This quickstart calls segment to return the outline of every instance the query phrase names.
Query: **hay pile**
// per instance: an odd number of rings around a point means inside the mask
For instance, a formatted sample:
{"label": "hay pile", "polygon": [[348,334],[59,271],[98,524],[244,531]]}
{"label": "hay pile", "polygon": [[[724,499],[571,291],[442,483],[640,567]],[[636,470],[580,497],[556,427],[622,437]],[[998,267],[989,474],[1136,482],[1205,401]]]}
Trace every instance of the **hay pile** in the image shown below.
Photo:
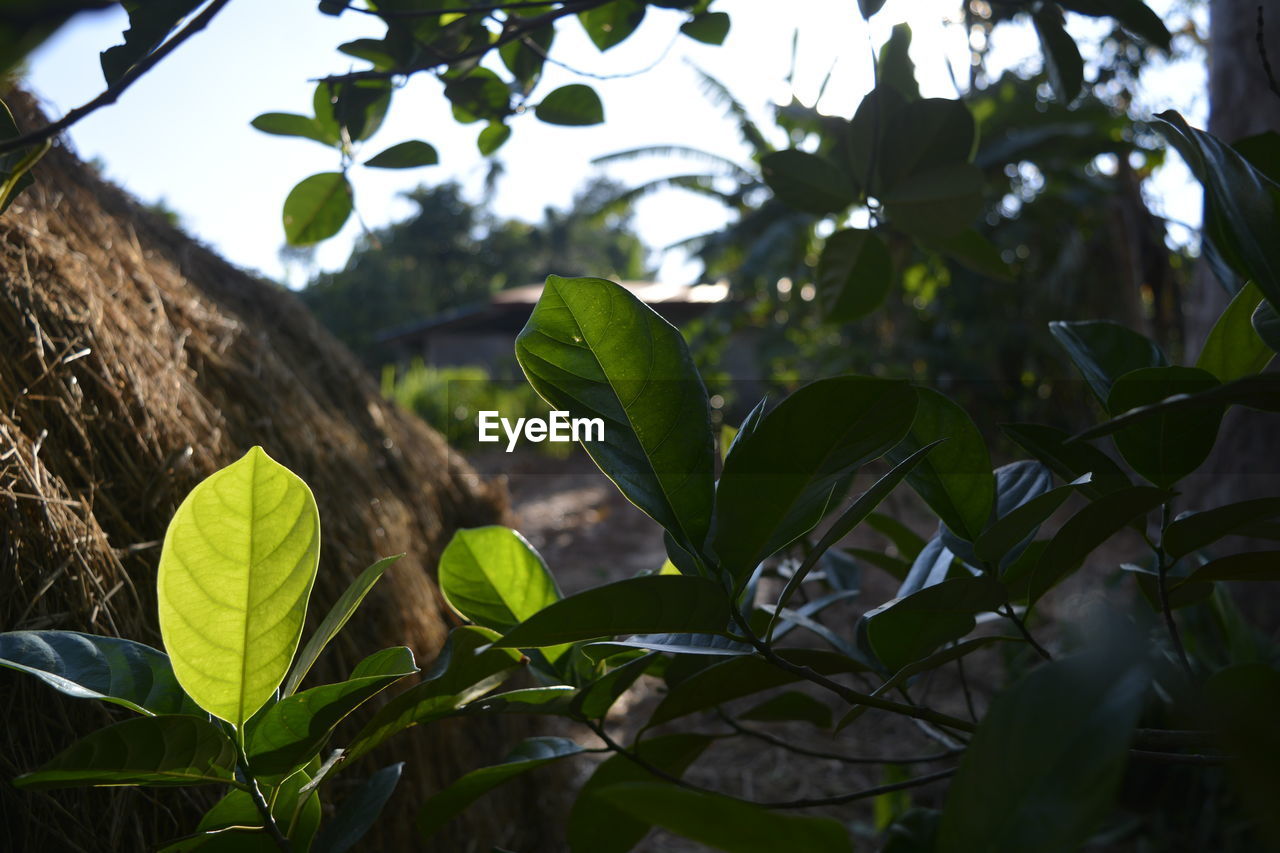
{"label": "hay pile", "polygon": [[[386,645],[407,644],[429,664],[447,631],[440,598],[428,573],[452,530],[500,520],[505,502],[424,424],[384,404],[359,364],[306,313],[292,294],[236,269],[105,182],[63,147],[55,147],[36,168],[36,182],[0,220],[0,630],[55,628],[110,634],[159,645],[153,585],[160,540],[173,510],[195,482],[257,445],[302,476],[316,493],[325,537],[309,622],[313,625],[357,572],[381,555],[408,552],[366,602],[315,678],[344,678],[354,661]],[[184,834],[208,801],[205,789],[172,789],[156,795],[136,788],[27,794],[0,782],[0,850],[148,850],[155,842]],[[472,723],[418,730],[378,757],[385,764],[406,759],[411,775],[388,806],[400,817],[371,849],[413,849],[411,817],[423,794],[478,762],[498,757],[521,734]],[[4,671],[0,676],[0,777],[37,767],[81,733],[110,720],[98,705],[59,696],[33,680]],[[470,826],[518,826],[540,812],[532,793],[477,804],[439,849],[466,850]],[[11,92],[7,97],[24,128],[43,121],[28,96]],[[508,838],[523,850],[533,850],[539,827],[526,824]]]}

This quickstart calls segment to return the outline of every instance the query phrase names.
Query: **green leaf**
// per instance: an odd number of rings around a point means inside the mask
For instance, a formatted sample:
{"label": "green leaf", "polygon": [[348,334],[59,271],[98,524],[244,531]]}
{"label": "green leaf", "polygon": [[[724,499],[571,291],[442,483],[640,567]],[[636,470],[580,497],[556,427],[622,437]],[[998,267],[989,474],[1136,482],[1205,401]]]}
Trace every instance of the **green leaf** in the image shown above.
{"label": "green leaf", "polygon": [[462,708],[460,713],[473,715],[499,713],[564,714],[570,709],[578,692],[575,688],[567,685],[554,685],[550,686],[518,689],[482,698]]}
{"label": "green leaf", "polygon": [[[1038,461],[1020,460],[999,467],[993,472],[995,487],[995,499],[990,518],[992,524],[1053,487],[1053,478],[1049,468]],[[939,529],[939,535],[942,542],[950,551],[972,566],[977,566],[981,561],[975,552],[974,545],[960,538],[944,522]],[[1012,544],[1017,545],[1023,540],[1019,539]]]}
{"label": "green leaf", "polygon": [[830,526],[787,581],[777,601],[774,618],[770,622],[770,627],[766,632],[766,636],[772,636],[773,623],[819,560],[834,544],[847,535],[871,513],[888,495],[940,442],[935,442],[918,450],[898,464],[858,497]]}
{"label": "green leaf", "polygon": [[968,853],[977,849],[994,853],[1032,853],[1078,849],[1111,810],[1126,763],[1128,747],[1141,711],[1149,676],[1142,667],[1113,654],[1089,654],[1058,660],[1040,667],[995,699],[965,752],[958,774],[950,785],[939,834],[938,853]]}
{"label": "green leaf", "polygon": [[272,112],[262,114],[254,118],[250,123],[254,128],[262,132],[274,135],[308,138],[328,146],[334,145],[336,141],[328,136],[313,117],[287,113]]}
{"label": "green leaf", "polygon": [[480,133],[477,140],[477,146],[481,156],[490,156],[502,147],[510,137],[512,132],[510,127],[502,123],[490,123]]}
{"label": "green leaf", "polygon": [[30,674],[68,696],[104,700],[143,714],[203,714],[181,689],[166,655],[148,646],[128,640],[64,631],[18,631],[0,634],[0,666]]}
{"label": "green leaf", "polygon": [[318,510],[310,490],[300,478],[255,446],[243,458],[215,473],[196,486],[178,508],[168,528],[161,553],[157,583],[161,633],[177,679],[190,697],[206,711],[239,727],[267,702],[285,678],[299,641],[309,597],[318,566],[320,535]]}
{"label": "green leaf", "polygon": [[902,382],[866,377],[848,376],[819,380],[796,391],[765,416],[750,435],[739,440],[725,462],[716,497],[717,528],[712,544],[721,566],[740,588],[760,562],[814,527],[825,514],[859,466],[877,458],[900,441],[909,428],[916,411],[916,390]]}
{"label": "green leaf", "polygon": [[995,501],[995,479],[984,439],[967,413],[944,395],[931,389],[917,389],[919,401],[914,421],[905,440],[889,453],[890,460],[899,463],[919,449],[939,440],[946,440],[907,476],[907,481],[951,531],[967,541],[973,542],[986,526]]}
{"label": "green leaf", "polygon": [[[1117,447],[1128,463],[1140,474],[1157,486],[1169,487],[1198,468],[1213,450],[1223,412],[1222,408],[1206,408],[1174,416],[1154,416],[1115,432],[1114,439]],[[1152,404],[1176,395],[1193,394],[1218,386],[1218,380],[1210,373],[1200,368],[1174,367],[1140,368],[1116,378],[1107,401],[1108,411],[1120,413]]]}
{"label": "green leaf", "polygon": [[1101,403],[1105,406],[1111,391],[1111,386],[1119,376],[1141,368],[1167,366],[1168,362],[1158,347],[1144,336],[1120,324],[1107,321],[1062,322],[1054,321],[1049,324],[1050,332],[1064,348]]}
{"label": "green leaf", "polygon": [[1083,86],[1084,63],[1077,46],[1064,26],[1061,9],[1051,4],[1039,8],[1033,14],[1033,21],[1044,55],[1046,69],[1056,96],[1063,104],[1070,104],[1078,97]]}
{"label": "green leaf", "polygon": [[297,656],[295,663],[283,685],[281,693],[282,698],[292,695],[326,646],[333,640],[346,624],[368,593],[386,570],[401,558],[403,554],[380,559],[362,572],[348,587],[334,604]]}
{"label": "green leaf", "polygon": [[1039,528],[1066,500],[1073,492],[1086,486],[1091,482],[1091,474],[1087,473],[1069,483],[1046,491],[1018,504],[1013,508],[999,516],[976,540],[973,547],[974,554],[981,561],[999,564],[1008,555],[1016,559],[1018,553],[1017,546],[1036,534]]}
{"label": "green leaf", "polygon": [[482,120],[489,121],[500,121],[512,114],[511,91],[508,85],[492,71],[481,66],[476,66],[447,76],[444,94],[451,104],[454,118],[461,123],[471,123]]}
{"label": "green leaf", "polygon": [[1262,300],[1262,293],[1254,283],[1247,283],[1233,298],[1211,330],[1196,362],[1196,367],[1208,371],[1223,383],[1261,372],[1271,360],[1276,352],[1266,344],[1254,326],[1253,319],[1266,303]]}
{"label": "green leaf", "polygon": [[808,853],[852,853],[853,847],[843,824],[831,818],[804,817],[780,814],[750,803],[724,796],[698,792],[668,784],[648,782],[626,782],[599,788],[594,796],[633,818],[662,827],[676,834],[729,853],[775,853],[780,849],[802,850]]}
{"label": "green leaf", "polygon": [[37,770],[13,779],[15,787],[39,790],[75,786],[122,785],[171,786],[211,783],[229,784],[233,779],[235,748],[231,741],[213,724],[197,717],[182,715],[161,715],[129,719],[96,731],[74,744]]}
{"label": "green leaf", "polygon": [[1240,582],[1272,581],[1280,580],[1280,550],[1237,553],[1215,559],[1193,570],[1182,583],[1211,582],[1223,581]]}
{"label": "green leaf", "polygon": [[579,13],[578,17],[591,41],[601,51],[606,51],[620,43],[632,34],[644,18],[647,3],[637,0],[613,0],[602,5]]}
{"label": "green leaf", "polygon": [[728,13],[718,12],[705,12],[696,15],[690,20],[681,25],[680,31],[690,38],[706,44],[715,45],[722,45],[729,32],[731,22]]}
{"label": "green leaf", "polygon": [[310,245],[328,239],[339,232],[353,210],[353,191],[345,175],[340,172],[315,174],[303,180],[292,189],[286,198],[283,209],[283,223],[287,242],[291,245],[300,246]]}
{"label": "green leaf", "polygon": [[831,234],[824,243],[817,270],[817,279],[819,303],[827,320],[831,322],[850,322],[869,314],[882,303],[892,287],[892,263],[887,246],[874,232],[855,229],[844,229]]}
{"label": "green leaf", "polygon": [[202,0],[153,0],[146,2],[135,1],[122,3],[129,15],[129,27],[124,33],[124,43],[107,49],[100,54],[100,61],[106,83],[110,86],[117,84],[128,71],[158,48],[181,20],[201,5]]}
{"label": "green leaf", "polygon": [[502,763],[472,771],[426,800],[417,818],[417,826],[424,839],[428,838],[482,795],[518,776],[556,760],[583,752],[584,748],[570,739],[556,737],[534,737],[524,741],[515,748]]}
{"label": "green leaf", "polygon": [[1280,838],[1280,818],[1274,806],[1280,798],[1280,779],[1274,771],[1280,758],[1280,733],[1275,724],[1274,708],[1280,707],[1280,674],[1275,667],[1260,663],[1251,663],[1231,666],[1214,673],[1204,688],[1206,714],[1227,758],[1227,768],[1232,794],[1243,800],[1242,817],[1255,823],[1258,841],[1263,849]]}
{"label": "green leaf", "polygon": [[399,731],[450,715],[459,708],[491,691],[505,680],[525,659],[515,650],[493,648],[491,644],[497,635],[488,629],[470,626],[455,629],[422,682],[399,694],[379,710],[351,741],[345,764],[350,765]]}
{"label": "green leaf", "polygon": [[504,634],[494,645],[500,648],[537,648],[631,633],[658,633],[675,632],[718,633],[726,628],[730,619],[729,602],[724,590],[708,579],[678,575],[650,575],[632,578],[588,589],[547,606]]}
{"label": "green leaf", "polygon": [[1008,282],[1013,280],[1013,273],[994,244],[975,229],[970,228],[950,236],[926,240],[927,247],[945,255],[972,271],[999,281]]}
{"label": "green leaf", "polygon": [[913,31],[907,23],[895,24],[889,38],[881,48],[878,59],[878,84],[894,89],[907,101],[914,101],[920,98],[919,88],[915,77],[915,68],[909,54]]}
{"label": "green leaf", "polygon": [[1205,234],[1217,249],[1242,277],[1254,281],[1273,306],[1280,305],[1280,243],[1274,236],[1280,229],[1280,186],[1255,168],[1239,153],[1212,135],[1190,127],[1177,112],[1171,110],[1159,114],[1156,126],[1178,150],[1205,190]]}
{"label": "green leaf", "polygon": [[829,729],[833,722],[830,706],[808,694],[797,691],[785,691],[775,695],[738,716],[739,720],[751,720],[768,722],[795,721],[808,722],[822,729]]}
{"label": "green leaf", "polygon": [[1162,545],[1171,558],[1176,559],[1205,547],[1228,535],[1244,530],[1250,525],[1280,516],[1280,497],[1271,497],[1233,503],[1228,505],[1183,516],[1172,522],[1165,530]]}
{"label": "green leaf", "polygon": [[1125,29],[1142,39],[1166,51],[1170,49],[1171,35],[1158,14],[1140,0],[1061,0],[1060,5],[1069,10],[1096,17],[1111,16]]}
{"label": "green leaf", "polygon": [[1139,518],[1160,505],[1169,498],[1169,493],[1162,489],[1146,486],[1130,486],[1100,497],[1079,511],[1058,530],[1036,565],[1030,581],[1029,603],[1033,604],[1068,574],[1076,569],[1092,551],[1135,519]]}
{"label": "green leaf", "polygon": [[[504,65],[516,80],[520,82],[524,94],[528,94],[540,78],[555,35],[555,27],[548,25],[535,29],[520,38],[507,43],[498,49],[499,56]],[[524,23],[514,9],[508,13],[508,21],[519,24]],[[530,14],[538,10],[524,10]]]}
{"label": "green leaf", "polygon": [[516,341],[517,359],[534,389],[556,409],[569,411],[573,417],[598,417],[604,420],[604,440],[584,443],[588,454],[628,499],[666,528],[684,549],[697,554],[706,540],[712,513],[715,454],[706,392],[681,334],[622,286],[595,278],[566,279],[550,276],[539,302]]}
{"label": "green leaf", "polygon": [[284,776],[316,756],[336,726],[362,704],[396,682],[418,671],[408,647],[393,647],[367,657],[356,666],[347,681],[314,687],[278,701],[250,725],[246,752],[254,774],[260,777]]}
{"label": "green leaf", "polygon": [[1088,481],[1079,483],[1080,492],[1091,497],[1098,497],[1131,485],[1129,479],[1114,461],[1102,451],[1088,444],[1073,441],[1067,433],[1052,427],[1035,424],[1005,424],[1000,428],[1014,441],[1046,465],[1063,480],[1077,481],[1086,474],[1092,475]]}
{"label": "green leaf", "polygon": [[903,598],[897,598],[866,613],[857,628],[866,638],[868,646],[889,671],[895,671],[926,656],[941,644],[962,638],[975,627],[975,614],[994,611],[1006,602],[1007,594],[999,582],[988,576],[954,578],[926,587]]}
{"label": "green leaf", "polygon": [[535,107],[535,115],[545,123],[568,126],[587,126],[604,122],[604,114],[602,102],[593,88],[584,84],[569,84],[553,90]]}
{"label": "green leaf", "polygon": [[[652,781],[652,775],[625,755],[614,755],[599,765],[580,790],[568,819],[567,830],[568,844],[572,853],[627,853],[645,837],[652,825],[649,821],[637,818],[595,795],[601,790],[624,783]],[[633,747],[638,756],[647,763],[673,776],[680,777],[715,739],[709,736],[693,733],[676,733],[644,740]]]}
{"label": "green leaf", "polygon": [[1214,386],[1205,391],[1174,396],[1154,404],[1134,409],[1074,436],[1073,441],[1097,438],[1126,428],[1130,425],[1157,418],[1219,410],[1226,405],[1242,405],[1267,412],[1280,412],[1280,376],[1268,373],[1243,378],[1232,382]]}
{"label": "green leaf", "polygon": [[504,633],[562,597],[554,579],[540,556],[518,532],[502,526],[488,526],[457,531],[441,555],[439,566],[439,585],[448,605],[467,620]]}
{"label": "green leaf", "polygon": [[[186,853],[193,850],[202,853],[273,853],[280,849],[264,830],[264,822],[251,794],[244,790],[234,789],[221,798],[202,818],[197,827],[197,834],[164,847],[159,853]],[[262,792],[270,804],[270,810],[277,823],[297,849],[307,849],[320,822],[321,810],[318,793],[314,788],[305,793],[303,803],[298,803],[303,787],[312,780],[306,771],[299,771],[274,788],[268,788]]]}
{"label": "green leaf", "polygon": [[897,550],[899,555],[907,561],[914,561],[926,544],[926,540],[899,520],[880,512],[873,512],[868,516],[867,521],[868,526],[889,540]]}
{"label": "green leaf", "polygon": [[1251,325],[1260,339],[1274,352],[1280,352],[1280,314],[1272,304],[1264,301],[1258,305],[1251,318]]}
{"label": "green leaf", "polygon": [[824,157],[795,149],[767,153],[760,161],[764,180],[780,201],[798,210],[823,216],[841,211],[853,204],[856,199],[854,187],[850,177],[834,163]]}
{"label": "green leaf", "polygon": [[387,80],[356,80],[337,84],[333,88],[332,108],[334,119],[341,128],[345,129],[347,138],[353,142],[364,141],[373,136],[381,126],[388,109],[393,89]]}
{"label": "green leaf", "polygon": [[[4,212],[22,191],[35,182],[30,170],[47,149],[42,146],[29,146],[0,156],[0,188],[12,181],[8,192],[0,196],[0,215]],[[0,140],[12,139],[20,136],[21,132],[8,105],[0,99]],[[2,60],[8,40],[4,33],[0,31],[0,60]],[[14,181],[13,177],[20,169],[21,173]]]}
{"label": "green leaf", "polygon": [[887,0],[858,0],[858,6],[861,14],[864,20],[868,20],[878,12],[884,5]]}
{"label": "green leaf", "polygon": [[748,644],[715,634],[687,633],[664,633],[660,634],[639,634],[623,639],[592,643],[582,647],[583,654],[594,660],[601,660],[619,652],[634,649],[666,653],[723,656],[754,654],[754,648]]}
{"label": "green leaf", "polygon": [[[889,96],[881,107],[885,114],[881,116],[884,138],[877,159],[877,176],[873,182],[876,193],[888,197],[901,185],[924,183],[927,192],[928,178],[970,164],[973,156],[976,134],[975,120],[969,109],[959,100],[932,98],[904,103],[894,90],[877,89],[876,93],[883,93]],[[851,130],[857,136],[869,132],[861,127],[865,123],[874,123],[876,102],[873,98],[867,114],[856,114]],[[854,148],[854,162],[859,163],[858,175],[864,175],[870,160],[862,161],[864,141]]]}
{"label": "green leaf", "polygon": [[895,183],[883,192],[881,198],[891,224],[907,233],[925,240],[937,240],[955,237],[965,232],[982,211],[983,174],[979,168],[970,163],[959,163],[908,176]]}
{"label": "green leaf", "polygon": [[439,161],[437,150],[431,144],[418,140],[411,140],[391,146],[364,163],[368,167],[388,169],[406,169],[437,165]]}
{"label": "green leaf", "polygon": [[[700,671],[697,676],[673,684],[652,714],[649,725],[655,726],[747,696],[766,690],[795,683],[800,680],[798,676],[775,666],[759,656],[741,656],[711,665]],[[869,672],[870,668],[842,654],[812,649],[779,649],[777,654],[793,663],[826,675]]]}
{"label": "green leaf", "polygon": [[588,719],[603,719],[618,698],[636,682],[658,658],[656,654],[646,654],[615,668],[582,688],[574,704],[577,711]]}
{"label": "green leaf", "polygon": [[343,853],[353,848],[376,822],[382,809],[393,793],[402,773],[404,762],[399,762],[377,771],[343,801],[337,812],[324,826],[312,845],[311,853]]}

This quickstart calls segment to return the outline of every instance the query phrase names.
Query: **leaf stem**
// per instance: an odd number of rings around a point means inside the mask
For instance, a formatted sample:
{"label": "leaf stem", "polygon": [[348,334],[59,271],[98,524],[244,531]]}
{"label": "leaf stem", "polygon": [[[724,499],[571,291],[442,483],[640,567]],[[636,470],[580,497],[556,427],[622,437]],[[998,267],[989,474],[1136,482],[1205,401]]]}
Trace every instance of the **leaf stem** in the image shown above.
{"label": "leaf stem", "polygon": [[1011,621],[1017,628],[1023,637],[1045,661],[1053,661],[1052,655],[1042,646],[1037,641],[1030,632],[1025,623],[1018,615],[1010,602],[1006,602],[1005,609],[1001,614]]}
{"label": "leaf stem", "polygon": [[1155,547],[1157,562],[1157,586],[1160,605],[1168,632],[1183,669],[1189,678],[1195,677],[1174,617],[1169,596],[1167,574],[1171,566],[1163,545],[1164,533],[1171,521],[1172,511],[1171,500],[1162,503],[1161,534],[1160,541]]}
{"label": "leaf stem", "polygon": [[244,747],[244,733],[242,725],[236,730],[237,773],[240,777],[255,806],[264,820],[264,828],[279,849],[285,853],[292,853],[292,845],[288,838],[282,833],[263,796],[256,779],[251,773]]}

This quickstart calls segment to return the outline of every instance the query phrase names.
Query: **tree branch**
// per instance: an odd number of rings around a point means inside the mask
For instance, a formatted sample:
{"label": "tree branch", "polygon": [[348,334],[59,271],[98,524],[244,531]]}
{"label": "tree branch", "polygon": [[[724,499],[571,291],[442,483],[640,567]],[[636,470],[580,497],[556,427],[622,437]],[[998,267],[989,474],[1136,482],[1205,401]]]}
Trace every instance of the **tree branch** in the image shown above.
{"label": "tree branch", "polygon": [[72,110],[60,119],[35,130],[8,140],[0,141],[0,154],[8,153],[32,144],[47,141],[102,107],[115,103],[123,92],[193,35],[206,28],[216,16],[231,0],[213,0],[210,4],[177,33],[166,41],[161,46],[134,65],[114,83],[95,98]]}
{"label": "tree branch", "polygon": [[723,721],[740,734],[757,739],[799,755],[857,765],[905,764],[931,763],[961,754],[964,749],[954,749],[929,755],[902,757],[858,757],[809,749],[788,742],[769,733],[745,726],[721,709],[717,709],[717,713]]}

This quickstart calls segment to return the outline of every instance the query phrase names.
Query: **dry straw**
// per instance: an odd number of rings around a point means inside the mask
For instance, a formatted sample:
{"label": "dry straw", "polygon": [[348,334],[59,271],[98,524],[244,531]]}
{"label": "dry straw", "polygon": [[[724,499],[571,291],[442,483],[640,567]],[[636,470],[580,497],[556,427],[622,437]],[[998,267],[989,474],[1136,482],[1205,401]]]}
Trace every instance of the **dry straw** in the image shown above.
{"label": "dry straw", "polygon": [[[322,329],[290,293],[235,268],[101,178],[59,144],[38,165],[32,187],[0,219],[0,587],[0,630],[58,628],[123,636],[158,645],[153,587],[159,541],[173,510],[192,485],[258,443],[310,483],[320,505],[324,534],[321,569],[309,618],[312,625],[357,572],[380,555],[408,553],[383,581],[313,678],[342,677],[359,658],[389,644],[409,644],[424,664],[436,652],[448,627],[429,570],[453,529],[501,520],[505,501],[425,425],[386,404],[351,355]],[[207,801],[203,792],[111,789],[32,795],[0,783],[0,850],[143,850],[190,829]],[[46,760],[88,728],[108,722],[111,712],[64,697],[7,671],[0,675],[0,776],[9,777]],[[381,762],[408,760],[411,775],[391,803],[400,816],[371,849],[413,849],[411,820],[413,800],[513,743],[520,733],[473,723],[419,729]],[[511,827],[508,842],[528,851],[539,846],[535,796],[527,788],[476,806],[441,842],[441,850],[469,850],[473,829]],[[30,97],[14,91],[8,97],[23,128],[44,121]]]}

